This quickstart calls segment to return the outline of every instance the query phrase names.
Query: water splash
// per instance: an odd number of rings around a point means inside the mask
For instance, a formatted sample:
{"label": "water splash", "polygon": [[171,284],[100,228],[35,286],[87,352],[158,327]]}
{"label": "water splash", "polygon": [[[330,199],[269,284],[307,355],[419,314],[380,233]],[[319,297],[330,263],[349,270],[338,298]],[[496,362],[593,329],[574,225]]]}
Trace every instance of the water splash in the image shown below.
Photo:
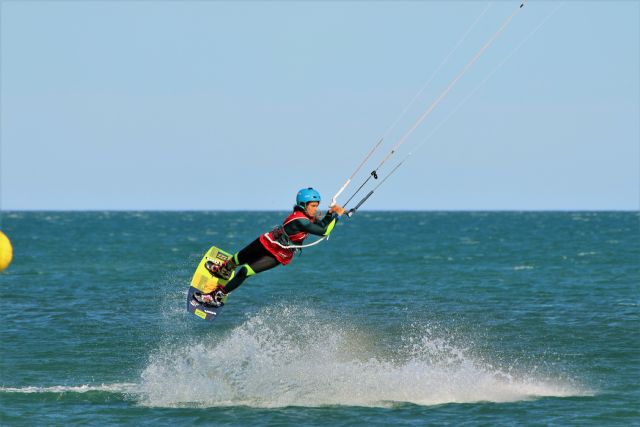
{"label": "water splash", "polygon": [[198,407],[243,405],[254,407],[316,406],[335,405],[364,406],[388,406],[398,401],[422,405],[479,401],[508,402],[547,396],[573,396],[591,394],[569,380],[552,379],[534,373],[520,372],[512,366],[500,367],[474,356],[470,350],[454,343],[445,333],[439,335],[428,328],[411,326],[412,333],[396,336],[337,323],[321,312],[299,307],[280,307],[265,309],[222,337],[214,331],[205,339],[185,345],[166,345],[150,357],[136,392],[139,403],[146,406],[170,407],[193,406]]}

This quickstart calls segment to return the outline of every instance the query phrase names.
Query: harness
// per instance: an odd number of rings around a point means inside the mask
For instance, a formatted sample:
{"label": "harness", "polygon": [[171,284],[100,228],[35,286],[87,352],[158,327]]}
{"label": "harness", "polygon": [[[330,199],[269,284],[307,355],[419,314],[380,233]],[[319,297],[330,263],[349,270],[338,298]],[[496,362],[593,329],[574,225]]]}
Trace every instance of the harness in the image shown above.
{"label": "harness", "polygon": [[298,232],[292,235],[288,235],[285,230],[284,227],[295,220],[302,219],[309,219],[305,214],[299,211],[295,211],[285,219],[282,225],[277,225],[269,232],[264,234],[264,237],[271,243],[278,245],[280,248],[292,250],[296,254],[300,252],[302,248],[310,247],[315,245],[329,237],[325,236],[309,244],[304,245],[300,244],[305,240],[309,233],[305,232]]}

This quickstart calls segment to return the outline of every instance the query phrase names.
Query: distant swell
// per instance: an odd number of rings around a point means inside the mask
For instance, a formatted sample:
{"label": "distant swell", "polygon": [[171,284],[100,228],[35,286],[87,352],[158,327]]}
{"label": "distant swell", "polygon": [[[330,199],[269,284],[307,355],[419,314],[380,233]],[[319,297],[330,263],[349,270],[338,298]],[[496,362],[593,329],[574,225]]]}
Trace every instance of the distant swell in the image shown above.
{"label": "distant swell", "polygon": [[312,310],[290,307],[266,309],[252,317],[216,342],[209,340],[216,336],[214,332],[192,346],[169,345],[152,355],[135,392],[140,403],[149,406],[169,407],[192,406],[198,407],[243,405],[257,407],[346,405],[353,406],[387,406],[394,402],[406,402],[422,405],[479,401],[508,402],[548,396],[560,397],[592,394],[570,380],[553,379],[527,372],[512,366],[502,366],[471,356],[468,350],[455,345],[445,337],[438,337],[419,328],[405,337],[398,337],[403,345],[393,346],[383,342],[373,333],[336,325]]}

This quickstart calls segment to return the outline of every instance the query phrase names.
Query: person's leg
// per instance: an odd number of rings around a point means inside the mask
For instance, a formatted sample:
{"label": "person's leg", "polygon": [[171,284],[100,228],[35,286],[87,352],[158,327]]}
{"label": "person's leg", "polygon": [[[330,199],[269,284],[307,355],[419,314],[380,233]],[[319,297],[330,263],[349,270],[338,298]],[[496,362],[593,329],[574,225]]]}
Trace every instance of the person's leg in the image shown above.
{"label": "person's leg", "polygon": [[[275,257],[263,248],[265,252],[255,259],[249,261],[241,266],[237,273],[224,287],[224,292],[228,293],[236,289],[249,277],[255,274],[268,270],[277,266],[280,264]],[[239,261],[243,259],[242,257],[238,257]]]}
{"label": "person's leg", "polygon": [[[228,293],[236,289],[249,277],[260,272],[276,267],[279,263],[273,255],[265,249],[258,238],[236,254],[225,263],[224,267],[230,266],[229,276],[234,271],[238,264],[242,264],[240,269],[236,275],[224,286],[223,293]],[[194,294],[197,300],[203,303],[217,305],[214,303],[220,303],[221,301],[216,299],[215,295],[220,288],[217,288],[209,294]]]}
{"label": "person's leg", "polygon": [[239,265],[248,263],[252,260],[258,258],[263,255],[266,250],[261,243],[259,237],[235,254],[225,264],[223,268],[227,269],[230,272],[234,271],[237,267]]}
{"label": "person's leg", "polygon": [[264,248],[260,242],[259,237],[235,254],[230,257],[226,262],[219,266],[212,263],[211,261],[211,265],[204,265],[209,270],[211,274],[224,279],[228,279],[238,266],[238,265],[243,264],[261,255],[263,253],[259,250]]}

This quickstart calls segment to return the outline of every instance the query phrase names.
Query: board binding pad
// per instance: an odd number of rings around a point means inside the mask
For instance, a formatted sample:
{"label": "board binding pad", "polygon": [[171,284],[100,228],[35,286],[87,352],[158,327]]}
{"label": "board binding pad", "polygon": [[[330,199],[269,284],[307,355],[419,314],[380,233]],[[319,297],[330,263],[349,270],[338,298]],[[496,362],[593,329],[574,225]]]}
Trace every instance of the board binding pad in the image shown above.
{"label": "board binding pad", "polygon": [[228,281],[216,276],[213,276],[205,266],[208,261],[220,266],[233,256],[232,255],[214,246],[212,246],[204,255],[198,265],[192,278],[190,287],[187,296],[187,311],[197,316],[204,320],[213,321],[219,315],[229,296],[225,296],[222,301],[222,305],[218,307],[211,306],[203,304],[197,301],[194,296],[194,292],[210,293],[219,285],[223,286],[234,277],[233,272]]}

